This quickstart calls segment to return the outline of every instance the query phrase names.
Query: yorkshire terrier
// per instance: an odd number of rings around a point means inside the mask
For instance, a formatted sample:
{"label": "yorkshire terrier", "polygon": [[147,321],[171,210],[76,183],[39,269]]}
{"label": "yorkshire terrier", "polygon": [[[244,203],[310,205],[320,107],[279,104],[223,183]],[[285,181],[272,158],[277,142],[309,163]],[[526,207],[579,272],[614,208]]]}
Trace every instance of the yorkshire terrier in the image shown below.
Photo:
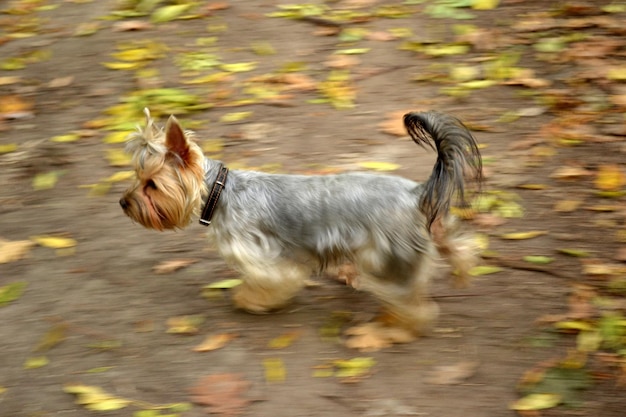
{"label": "yorkshire terrier", "polygon": [[439,259],[444,258],[455,271],[457,284],[465,284],[476,257],[472,238],[462,233],[449,208],[457,201],[466,205],[466,187],[473,183],[479,187],[482,177],[481,155],[472,134],[457,118],[438,112],[414,112],[404,115],[404,124],[410,137],[420,146],[428,146],[437,151],[437,159],[430,178],[422,184],[397,176],[362,173],[345,173],[334,175],[286,175],[240,170],[229,171],[222,163],[205,157],[190,132],[184,130],[174,116],[170,117],[164,130],[157,128],[146,108],[147,125],[130,136],[127,149],[131,154],[137,178],[119,201],[126,215],[147,228],[159,230],[184,228],[199,214],[201,223],[208,226],[208,236],[223,258],[242,274],[243,283],[233,290],[234,306],[256,313],[268,312],[284,306],[304,285],[309,275],[334,265],[351,264],[358,270],[358,278],[350,281],[354,287],[371,293],[380,300],[394,326],[417,335],[427,330],[438,314],[438,306],[429,298],[428,284],[439,268]]}

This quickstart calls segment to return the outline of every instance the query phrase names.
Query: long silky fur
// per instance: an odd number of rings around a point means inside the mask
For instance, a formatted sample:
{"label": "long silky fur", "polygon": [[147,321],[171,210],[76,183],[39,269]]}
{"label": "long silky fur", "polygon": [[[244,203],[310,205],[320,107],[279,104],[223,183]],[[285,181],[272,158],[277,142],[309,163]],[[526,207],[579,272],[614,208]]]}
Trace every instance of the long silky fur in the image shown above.
{"label": "long silky fur", "polygon": [[449,212],[452,201],[457,198],[461,206],[467,205],[465,187],[467,178],[474,181],[479,187],[482,180],[482,159],[475,140],[465,125],[455,117],[446,114],[435,112],[414,112],[404,115],[404,124],[413,141],[423,147],[428,146],[437,150],[437,160],[430,177],[424,184],[424,189],[420,202],[420,208],[427,218],[429,229],[437,219],[441,219]]}

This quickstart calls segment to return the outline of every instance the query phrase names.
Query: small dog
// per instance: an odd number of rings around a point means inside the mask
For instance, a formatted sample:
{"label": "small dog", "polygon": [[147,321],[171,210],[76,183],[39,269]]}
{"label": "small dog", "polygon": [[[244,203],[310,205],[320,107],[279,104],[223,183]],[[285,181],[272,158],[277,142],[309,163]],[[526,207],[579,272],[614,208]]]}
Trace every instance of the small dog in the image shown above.
{"label": "small dog", "polygon": [[380,300],[397,326],[417,335],[427,330],[438,314],[438,307],[428,296],[428,283],[435,273],[439,257],[444,257],[457,272],[457,283],[465,283],[476,256],[471,239],[463,235],[449,210],[455,199],[465,204],[466,185],[474,183],[479,186],[482,178],[482,161],[476,142],[467,128],[456,118],[438,112],[415,112],[404,115],[404,123],[411,138],[421,146],[429,146],[437,151],[437,159],[430,178],[422,184],[396,176],[361,173],[349,173],[322,176],[282,175],[236,170],[229,172],[220,162],[205,158],[200,148],[174,117],[170,116],[164,131],[156,128],[146,108],[147,125],[131,135],[127,150],[132,153],[137,178],[119,202],[127,216],[147,228],[159,230],[185,228],[204,206],[201,223],[208,225],[209,238],[226,261],[243,275],[243,283],[234,290],[233,298],[235,306],[256,313],[263,313],[282,307],[301,289],[312,272],[318,272],[329,266],[350,263],[356,267],[359,277],[350,283],[356,288],[370,292]]}

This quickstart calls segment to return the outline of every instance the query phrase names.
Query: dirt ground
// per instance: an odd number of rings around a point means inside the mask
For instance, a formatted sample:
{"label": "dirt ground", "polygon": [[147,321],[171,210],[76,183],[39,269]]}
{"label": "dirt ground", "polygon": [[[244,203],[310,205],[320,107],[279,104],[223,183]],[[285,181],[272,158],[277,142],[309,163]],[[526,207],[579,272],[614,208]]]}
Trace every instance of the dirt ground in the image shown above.
{"label": "dirt ground", "polygon": [[[593,251],[597,259],[610,260],[623,244],[613,237],[626,221],[625,196],[598,202],[591,189],[597,166],[611,163],[625,168],[623,108],[610,107],[602,116],[589,118],[593,137],[612,140],[584,140],[576,146],[558,146],[546,140],[544,126],[571,110],[583,116],[595,97],[607,97],[616,91],[596,79],[572,82],[586,67],[568,60],[538,61],[530,43],[519,42],[522,66],[536,70],[536,78],[550,80],[556,106],[525,93],[535,87],[504,85],[472,90],[465,97],[443,94],[440,76],[449,66],[478,64],[503,43],[519,41],[512,28],[522,16],[545,11],[540,1],[504,1],[494,10],[474,11],[478,18],[465,22],[492,30],[494,47],[475,44],[463,55],[435,57],[398,48],[406,39],[342,41],[337,34],[319,36],[318,30],[337,27],[312,19],[270,18],[280,0],[199,2],[205,17],[159,23],[133,30],[117,30],[118,21],[101,19],[120,7],[121,1],[33,1],[54,7],[0,15],[0,60],[46,50],[50,57],[27,63],[24,69],[0,71],[0,77],[17,76],[19,80],[0,85],[0,96],[15,96],[34,105],[26,113],[0,116],[0,145],[17,144],[17,150],[0,155],[0,238],[15,241],[43,235],[70,237],[78,243],[68,251],[36,246],[21,260],[0,264],[0,287],[16,281],[28,283],[20,298],[0,307],[0,415],[9,417],[80,416],[91,414],[62,388],[70,383],[97,386],[116,396],[153,404],[190,403],[190,388],[207,375],[234,374],[251,383],[243,416],[513,416],[508,404],[521,397],[516,388],[521,376],[540,362],[564,357],[576,339],[535,323],[540,316],[565,313],[574,283],[604,286],[581,273],[581,260],[554,252],[564,246]],[[202,227],[194,223],[185,231],[157,233],[130,223],[117,203],[128,182],[113,182],[107,192],[93,193],[85,186],[99,183],[126,167],[113,166],[105,157],[108,150],[123,146],[102,142],[108,133],[91,124],[130,92],[147,88],[129,71],[106,68],[119,43],[142,39],[163,42],[169,50],[146,66],[160,71],[156,87],[181,88],[198,93],[207,104],[220,97],[239,98],[244,79],[275,72],[294,62],[303,64],[300,71],[317,82],[329,79],[328,59],[338,49],[371,48],[348,67],[356,94],[353,108],[336,109],[328,103],[309,102],[319,96],[315,89],[290,92],[286,97],[234,107],[219,106],[178,116],[202,138],[224,144],[219,157],[231,166],[258,167],[296,173],[366,169],[358,164],[369,161],[399,164],[393,173],[421,181],[429,175],[435,155],[415,146],[408,138],[389,135],[381,126],[393,112],[431,108],[455,114],[474,128],[485,159],[486,191],[514,192],[525,215],[496,226],[467,225],[491,234],[489,249],[513,260],[529,255],[550,255],[555,261],[545,268],[509,267],[498,273],[476,277],[469,289],[453,290],[445,277],[434,283],[433,293],[441,307],[441,316],[433,335],[377,352],[361,352],[344,347],[340,338],[320,336],[333,320],[345,327],[371,319],[379,311],[376,300],[327,277],[319,277],[283,311],[258,317],[233,310],[226,290],[208,299],[201,294],[206,284],[236,277],[205,241]],[[196,39],[216,36],[215,51],[225,63],[257,62],[252,72],[235,72],[220,87],[184,84],[191,78],[176,65],[176,55],[200,49]],[[438,45],[453,41],[453,19],[434,19],[419,4],[407,6],[411,12],[396,19],[377,17],[353,24],[370,32],[389,33],[392,28],[411,28],[413,39]],[[599,378],[591,389],[580,393],[581,407],[546,410],[541,415],[622,416],[626,401],[623,389],[613,378]],[[357,378],[315,377],[315,368],[338,359],[374,358],[370,372]],[[626,54],[623,33],[597,24],[557,30],[559,34],[577,31],[617,43],[617,48],[601,57],[623,67]],[[203,318],[196,335],[167,334],[169,318],[189,315]],[[457,383],[433,384],[432,376],[465,363],[477,367]],[[204,353],[191,350],[209,335],[237,334],[225,347]],[[577,2],[568,19],[602,15],[597,2]],[[158,274],[152,269],[163,261],[191,259],[196,262],[172,273]],[[550,175],[563,166],[576,167],[589,173],[566,183]],[[505,240],[495,237],[507,231],[548,231],[533,240]],[[33,177],[52,171],[60,173],[54,187],[34,190]],[[400,2],[328,2],[331,8],[354,6],[366,10]],[[566,198],[583,200],[581,208],[566,212],[554,212],[555,203]],[[284,334],[298,335],[281,349],[272,349],[267,343]],[[134,404],[106,415],[127,416],[149,407]],[[53,142],[51,138],[77,131],[84,136],[74,142]],[[168,411],[186,417],[207,415],[200,405],[184,411]],[[268,362],[285,365],[282,377],[268,376]],[[27,359],[45,356],[50,363],[27,370]],[[588,211],[583,206],[603,203],[619,207],[610,211]],[[243,111],[253,112],[247,118],[230,122],[222,116]],[[63,335],[46,347],[52,329],[63,329]],[[8,34],[33,31],[36,36],[7,38]],[[77,29],[95,29],[87,36],[77,36]],[[21,3],[0,1],[0,10]],[[537,189],[519,188],[524,184],[543,184]],[[530,139],[538,140],[527,146],[514,146]],[[255,44],[274,51],[261,54]],[[623,22],[624,12],[610,15]]]}

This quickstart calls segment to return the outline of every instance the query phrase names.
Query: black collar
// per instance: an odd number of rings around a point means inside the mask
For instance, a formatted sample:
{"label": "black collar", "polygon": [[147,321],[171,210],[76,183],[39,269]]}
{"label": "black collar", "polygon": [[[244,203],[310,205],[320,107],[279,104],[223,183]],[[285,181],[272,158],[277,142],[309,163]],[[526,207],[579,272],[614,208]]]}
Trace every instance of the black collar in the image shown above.
{"label": "black collar", "polygon": [[229,169],[220,163],[219,171],[215,181],[210,192],[206,203],[203,210],[199,221],[201,225],[208,226],[211,224],[211,220],[221,193],[225,186],[226,181]]}

